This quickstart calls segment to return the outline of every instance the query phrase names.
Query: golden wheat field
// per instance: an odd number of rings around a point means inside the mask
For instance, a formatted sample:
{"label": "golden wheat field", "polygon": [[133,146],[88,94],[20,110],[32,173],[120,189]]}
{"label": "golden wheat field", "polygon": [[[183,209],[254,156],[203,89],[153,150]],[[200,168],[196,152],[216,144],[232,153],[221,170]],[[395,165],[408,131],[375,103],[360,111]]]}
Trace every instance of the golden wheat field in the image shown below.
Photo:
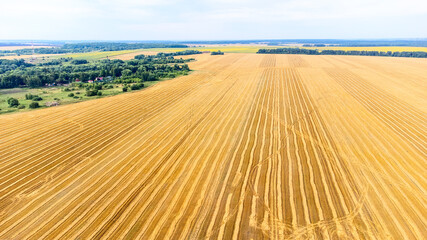
{"label": "golden wheat field", "polygon": [[197,55],[198,61],[189,64],[195,71],[190,75],[163,82],[142,91],[73,104],[0,117],[0,239],[390,239],[424,239],[427,235],[426,181],[427,163],[427,59],[387,58],[381,57],[340,56],[265,55],[236,53],[221,56]]}

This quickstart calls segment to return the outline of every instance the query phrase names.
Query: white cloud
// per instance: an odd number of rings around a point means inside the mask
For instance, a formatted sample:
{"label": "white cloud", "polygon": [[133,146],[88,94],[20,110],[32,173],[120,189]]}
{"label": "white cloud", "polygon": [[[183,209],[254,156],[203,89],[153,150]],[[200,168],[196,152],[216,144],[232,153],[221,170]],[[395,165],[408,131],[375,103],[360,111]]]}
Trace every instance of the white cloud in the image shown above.
{"label": "white cloud", "polygon": [[[422,26],[427,20],[427,1],[421,0],[368,0],[349,1],[335,0],[263,0],[127,0],[71,0],[67,1],[41,0],[23,0],[7,1],[3,0],[0,4],[0,39],[23,38],[51,38],[62,39],[71,38],[75,39],[98,38],[115,38],[117,33],[121,35],[118,39],[138,38],[149,39],[160,39],[174,35],[182,35],[180,31],[186,31],[185,37],[197,39],[214,36],[221,40],[233,36],[254,36],[251,30],[270,36],[277,34],[278,38],[298,37],[311,32],[316,32],[320,26],[326,33],[328,28],[345,24],[356,25],[363,21],[371,20],[372,24],[366,25],[367,31],[359,33],[362,38],[365,32],[374,32],[374,26],[382,25],[384,33],[394,33],[397,38],[400,33],[408,35],[407,31],[411,31],[410,36],[427,37],[427,28],[396,28],[404,22],[417,26]],[[288,27],[286,33],[294,32],[292,37],[282,33],[284,26]],[[215,29],[216,35],[206,29]]]}
{"label": "white cloud", "polygon": [[[253,22],[284,21],[307,20],[330,19],[343,19],[363,17],[402,16],[409,16],[417,14],[427,14],[427,1],[415,0],[404,1],[398,0],[388,0],[390,1],[380,0],[375,1],[367,0],[349,1],[327,0],[320,1],[316,0],[302,0],[280,1],[249,1],[249,3],[242,0],[233,0],[230,2],[223,0],[206,0],[212,6],[212,10],[205,12],[196,14],[197,19],[203,17],[220,21],[248,21]],[[220,4],[213,4],[218,1]]]}

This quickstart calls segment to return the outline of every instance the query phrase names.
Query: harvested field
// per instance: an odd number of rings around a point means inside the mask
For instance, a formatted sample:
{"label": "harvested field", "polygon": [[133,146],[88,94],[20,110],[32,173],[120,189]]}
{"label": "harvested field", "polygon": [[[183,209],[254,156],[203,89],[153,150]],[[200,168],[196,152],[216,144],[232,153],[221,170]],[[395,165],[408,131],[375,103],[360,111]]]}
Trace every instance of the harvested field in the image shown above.
{"label": "harvested field", "polygon": [[34,55],[23,55],[17,56],[19,55],[7,56],[0,56],[0,59],[6,59],[10,60],[15,59],[27,59],[35,57],[36,58],[51,58],[62,57],[65,55],[63,54],[36,54]]}
{"label": "harvested field", "polygon": [[130,60],[135,58],[135,56],[143,54],[146,55],[155,55],[159,52],[145,51],[140,51],[136,52],[133,52],[124,54],[111,57],[108,58],[111,59],[115,59],[126,60]]}
{"label": "harvested field", "polygon": [[380,57],[231,54],[219,56],[193,55],[199,61],[188,64],[196,71],[190,75],[160,83],[143,91],[30,112],[0,116],[0,239],[276,239],[424,239],[427,234],[426,182],[427,162],[427,59],[386,58]]}
{"label": "harvested field", "polygon": [[46,46],[41,45],[38,45],[34,46],[0,46],[0,51],[8,50],[10,51],[22,49],[26,49],[41,48],[51,48],[54,46],[50,46],[46,45]]}

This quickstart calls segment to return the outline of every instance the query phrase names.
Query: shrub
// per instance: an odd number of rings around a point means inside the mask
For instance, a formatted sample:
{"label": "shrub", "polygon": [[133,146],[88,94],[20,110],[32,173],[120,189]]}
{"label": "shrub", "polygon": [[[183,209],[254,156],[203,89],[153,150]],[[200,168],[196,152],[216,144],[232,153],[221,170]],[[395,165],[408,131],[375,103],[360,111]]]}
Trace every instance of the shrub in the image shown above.
{"label": "shrub", "polygon": [[54,98],[54,100],[61,100],[58,98]]}
{"label": "shrub", "polygon": [[102,85],[95,85],[93,88],[96,90],[102,90]]}
{"label": "shrub", "polygon": [[42,100],[41,97],[40,97],[37,95],[33,95],[30,93],[29,93],[25,95],[26,100],[30,100],[39,99],[41,100],[36,100],[34,101],[38,101]]}
{"label": "shrub", "polygon": [[69,92],[68,97],[74,97],[74,93],[70,93]]}
{"label": "shrub", "polygon": [[74,93],[78,95],[81,93],[79,92]]}
{"label": "shrub", "polygon": [[33,108],[39,108],[40,106],[38,102],[33,102],[29,104],[29,108],[35,109]]}
{"label": "shrub", "polygon": [[219,50],[218,51],[214,52],[216,51],[211,52],[211,55],[224,55],[224,52],[223,52]]}
{"label": "shrub", "polygon": [[135,84],[131,86],[131,90],[138,90],[143,88],[144,86],[144,84],[140,83],[136,83],[138,84]]}
{"label": "shrub", "polygon": [[88,96],[93,96],[97,95],[98,91],[99,90],[87,90],[85,95]]}
{"label": "shrub", "polygon": [[30,100],[35,96],[30,93],[27,94],[25,94],[25,98],[26,100]]}
{"label": "shrub", "polygon": [[127,77],[129,78],[124,78],[119,81],[122,83],[139,83],[143,81],[141,78],[139,78],[135,77],[131,78]]}
{"label": "shrub", "polygon": [[39,101],[43,100],[41,97],[37,96],[35,97],[33,97],[32,100],[35,101]]}
{"label": "shrub", "polygon": [[26,107],[24,105],[20,105],[16,108],[20,109],[24,109]]}
{"label": "shrub", "polygon": [[11,107],[15,107],[19,106],[19,102],[18,99],[13,98],[9,98],[8,101],[9,106]]}
{"label": "shrub", "polygon": [[76,88],[80,89],[84,87],[84,84],[82,83],[78,83],[74,82],[73,84],[72,82],[72,86],[76,87]]}
{"label": "shrub", "polygon": [[176,74],[172,73],[168,73],[167,77],[169,78],[173,78],[176,77]]}
{"label": "shrub", "polygon": [[127,92],[128,90],[128,88],[127,87],[123,87],[122,90],[123,92]]}
{"label": "shrub", "polygon": [[82,64],[86,64],[89,62],[87,60],[81,59],[75,59],[77,60],[74,60],[70,63],[77,65]]}
{"label": "shrub", "polygon": [[98,91],[97,94],[98,96],[102,96],[102,92],[100,91]]}
{"label": "shrub", "polygon": [[63,91],[67,92],[72,90],[68,88],[64,88]]}
{"label": "shrub", "polygon": [[80,98],[77,96],[72,97],[75,99],[76,99]]}

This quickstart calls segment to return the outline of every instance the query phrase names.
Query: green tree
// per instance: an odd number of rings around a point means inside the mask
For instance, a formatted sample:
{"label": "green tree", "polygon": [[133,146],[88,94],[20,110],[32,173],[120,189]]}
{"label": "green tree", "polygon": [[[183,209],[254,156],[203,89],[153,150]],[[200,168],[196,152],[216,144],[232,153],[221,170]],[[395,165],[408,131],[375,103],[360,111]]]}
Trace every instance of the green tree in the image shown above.
{"label": "green tree", "polygon": [[35,109],[33,108],[39,108],[40,106],[38,102],[33,102],[29,104],[29,108]]}
{"label": "green tree", "polygon": [[98,94],[98,90],[87,90],[85,95],[88,96],[96,96]]}
{"label": "green tree", "polygon": [[125,69],[121,71],[121,75],[124,77],[128,77],[132,75],[132,71],[128,69]]}
{"label": "green tree", "polygon": [[12,107],[18,107],[19,105],[19,103],[18,99],[14,98],[9,98],[8,101],[9,106]]}

